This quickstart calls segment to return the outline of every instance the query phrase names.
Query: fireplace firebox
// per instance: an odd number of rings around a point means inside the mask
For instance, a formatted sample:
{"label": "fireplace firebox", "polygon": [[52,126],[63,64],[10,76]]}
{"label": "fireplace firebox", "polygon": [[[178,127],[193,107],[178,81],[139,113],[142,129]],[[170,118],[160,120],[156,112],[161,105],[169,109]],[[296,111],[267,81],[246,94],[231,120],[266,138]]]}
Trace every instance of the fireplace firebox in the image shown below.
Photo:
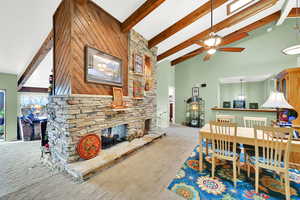
{"label": "fireplace firebox", "polygon": [[114,127],[103,129],[101,132],[101,137],[102,149],[106,149],[111,147],[119,143],[127,140],[128,126],[129,125],[125,124],[123,125],[119,125]]}

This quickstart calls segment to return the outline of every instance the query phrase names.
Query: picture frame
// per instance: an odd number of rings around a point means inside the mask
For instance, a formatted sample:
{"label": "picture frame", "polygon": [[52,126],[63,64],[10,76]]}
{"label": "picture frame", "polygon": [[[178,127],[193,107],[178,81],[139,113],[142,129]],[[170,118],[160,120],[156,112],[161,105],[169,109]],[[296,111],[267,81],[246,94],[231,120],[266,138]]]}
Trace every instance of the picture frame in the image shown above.
{"label": "picture frame", "polygon": [[199,87],[193,87],[192,90],[192,96],[195,97],[199,97]]}
{"label": "picture frame", "polygon": [[123,98],[123,89],[121,88],[113,87],[113,105],[119,107],[117,106],[122,106],[124,105]]}
{"label": "picture frame", "polygon": [[135,55],[134,53],[134,74],[141,75],[145,74],[144,73],[144,57],[140,54],[136,53]]}
{"label": "picture frame", "polygon": [[121,59],[96,49],[89,46],[85,46],[85,81],[89,83],[110,85],[122,87],[123,85],[123,64]]}
{"label": "picture frame", "polygon": [[142,82],[137,80],[134,80],[133,83],[133,97],[137,99],[139,99],[144,98],[143,89],[144,87],[142,86]]}

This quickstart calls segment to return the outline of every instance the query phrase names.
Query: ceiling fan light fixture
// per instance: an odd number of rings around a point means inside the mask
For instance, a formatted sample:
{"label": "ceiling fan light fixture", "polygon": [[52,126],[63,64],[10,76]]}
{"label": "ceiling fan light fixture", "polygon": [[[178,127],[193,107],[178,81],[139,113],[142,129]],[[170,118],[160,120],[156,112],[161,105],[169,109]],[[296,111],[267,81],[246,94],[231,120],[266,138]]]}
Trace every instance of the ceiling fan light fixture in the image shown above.
{"label": "ceiling fan light fixture", "polygon": [[286,55],[295,55],[300,54],[300,45],[295,45],[291,46],[281,51]]}
{"label": "ceiling fan light fixture", "polygon": [[216,53],[216,49],[214,48],[212,48],[208,50],[207,53],[211,55]]}
{"label": "ceiling fan light fixture", "polygon": [[212,34],[211,36],[204,41],[204,44],[210,47],[214,46],[218,46],[222,41],[221,37],[220,37],[216,35]]}

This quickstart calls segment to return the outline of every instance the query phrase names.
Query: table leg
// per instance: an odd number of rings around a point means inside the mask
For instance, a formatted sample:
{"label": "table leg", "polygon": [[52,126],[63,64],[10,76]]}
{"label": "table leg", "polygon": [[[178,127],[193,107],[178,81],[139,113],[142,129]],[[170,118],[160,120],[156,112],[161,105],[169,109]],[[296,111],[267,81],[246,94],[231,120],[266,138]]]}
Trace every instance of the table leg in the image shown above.
{"label": "table leg", "polygon": [[199,134],[199,171],[202,171],[203,169],[203,151],[202,153],[203,147],[203,143],[202,145],[203,138],[200,132]]}

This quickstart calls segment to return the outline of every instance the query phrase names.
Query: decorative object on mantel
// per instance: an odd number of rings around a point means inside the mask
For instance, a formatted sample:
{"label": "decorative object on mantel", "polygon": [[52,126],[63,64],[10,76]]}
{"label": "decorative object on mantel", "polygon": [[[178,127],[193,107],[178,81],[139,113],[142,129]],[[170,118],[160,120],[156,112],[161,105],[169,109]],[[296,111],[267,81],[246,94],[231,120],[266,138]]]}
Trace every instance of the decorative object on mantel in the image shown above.
{"label": "decorative object on mantel", "polygon": [[97,156],[101,147],[101,142],[99,137],[95,134],[89,134],[81,138],[77,146],[77,151],[80,157],[81,158],[86,160],[91,159]]}
{"label": "decorative object on mantel", "polygon": [[133,95],[134,99],[142,99],[144,98],[143,89],[141,81],[139,81],[135,80],[134,82],[133,80]]}
{"label": "decorative object on mantel", "polygon": [[137,53],[135,54],[134,55],[134,74],[138,75],[142,75],[140,76],[144,75],[144,63],[143,56]]}
{"label": "decorative object on mantel", "polygon": [[114,87],[113,90],[113,97],[112,108],[115,109],[123,109],[127,108],[127,107],[124,102],[123,99],[123,90],[122,88],[118,88]]}
{"label": "decorative object on mantel", "polygon": [[279,92],[271,92],[270,96],[269,97],[266,102],[262,105],[262,107],[269,108],[275,108],[277,111],[277,122],[279,122],[279,109],[283,108],[286,109],[294,109],[286,100],[283,93]]}
{"label": "decorative object on mantel", "polygon": [[111,85],[118,86],[122,86],[123,84],[122,60],[114,56],[105,53],[93,48],[86,46],[85,49],[85,76],[86,82]]}

